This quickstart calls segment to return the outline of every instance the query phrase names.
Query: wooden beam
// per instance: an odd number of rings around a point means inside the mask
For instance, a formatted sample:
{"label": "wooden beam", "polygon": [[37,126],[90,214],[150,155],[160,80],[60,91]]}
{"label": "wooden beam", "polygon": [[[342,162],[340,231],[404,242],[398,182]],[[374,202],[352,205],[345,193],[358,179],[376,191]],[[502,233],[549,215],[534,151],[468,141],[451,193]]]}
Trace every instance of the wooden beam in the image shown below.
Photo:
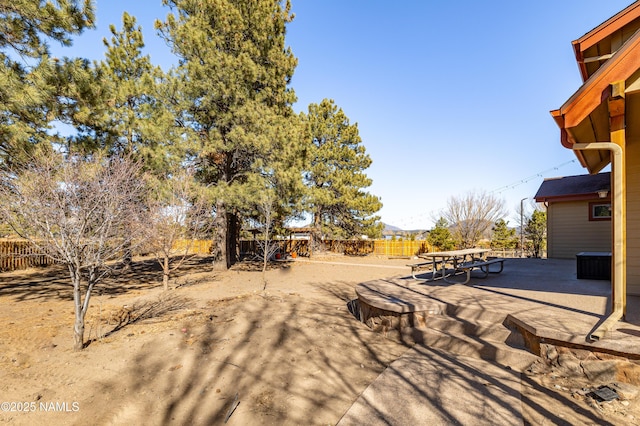
{"label": "wooden beam", "polygon": [[634,94],[640,92],[640,75],[635,75],[629,79],[629,85],[628,83],[625,89],[625,95],[629,95]]}
{"label": "wooden beam", "polygon": [[619,80],[621,81],[616,81],[611,83],[611,88],[610,92],[611,94],[611,98],[620,98],[624,99],[625,95],[625,84],[626,84],[624,80]]}
{"label": "wooden beam", "polygon": [[586,63],[597,62],[607,60],[611,58],[614,54],[616,52],[595,57],[593,57],[585,58],[581,61],[586,64]]}
{"label": "wooden beam", "polygon": [[607,101],[609,114],[609,130],[611,135],[610,140],[624,148],[626,138],[625,127],[625,120],[626,116],[625,111],[626,106],[625,91],[625,82],[624,80],[613,82],[610,86],[610,96]]}

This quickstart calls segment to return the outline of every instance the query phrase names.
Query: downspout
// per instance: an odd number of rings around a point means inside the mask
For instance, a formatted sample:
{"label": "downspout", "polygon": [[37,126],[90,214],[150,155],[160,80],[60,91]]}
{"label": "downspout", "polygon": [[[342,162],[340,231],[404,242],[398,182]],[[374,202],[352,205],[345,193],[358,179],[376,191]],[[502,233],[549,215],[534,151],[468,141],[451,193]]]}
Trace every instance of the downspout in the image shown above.
{"label": "downspout", "polygon": [[613,247],[612,254],[613,269],[612,280],[612,311],[609,315],[587,338],[591,341],[598,341],[624,316],[626,307],[625,302],[626,291],[625,272],[625,242],[624,221],[625,199],[623,183],[623,150],[618,144],[611,142],[595,142],[573,144],[572,150],[607,150],[611,151],[612,176]]}

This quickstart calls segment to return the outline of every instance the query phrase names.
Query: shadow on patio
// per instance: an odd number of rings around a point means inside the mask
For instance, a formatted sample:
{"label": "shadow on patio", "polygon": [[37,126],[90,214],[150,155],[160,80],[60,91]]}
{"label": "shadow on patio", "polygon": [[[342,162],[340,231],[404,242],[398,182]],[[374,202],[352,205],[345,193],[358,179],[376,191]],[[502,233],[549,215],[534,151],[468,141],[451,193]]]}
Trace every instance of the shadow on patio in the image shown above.
{"label": "shadow on patio", "polygon": [[[375,280],[359,284],[356,289],[360,304],[365,304],[362,318],[388,336],[418,343],[390,366],[361,396],[339,423],[349,426],[366,417],[371,425],[389,424],[388,419],[394,419],[393,424],[616,424],[619,420],[603,412],[591,409],[585,399],[558,385],[542,386],[535,375],[550,372],[550,377],[561,377],[571,365],[577,369],[571,379],[576,386],[595,386],[617,380],[625,381],[619,373],[637,374],[633,360],[640,359],[640,329],[632,314],[630,322],[622,321],[599,342],[588,342],[585,338],[609,311],[611,302],[611,285],[609,281],[581,280],[576,279],[575,260],[507,259],[503,272],[483,279],[474,277],[468,285],[447,284],[442,281],[430,282],[403,277]],[[629,313],[638,310],[638,298],[629,297]],[[525,346],[540,357],[523,367],[531,353],[524,351]],[[515,329],[521,343],[512,337]],[[637,384],[633,376],[627,383]]]}
{"label": "shadow on patio", "polygon": [[611,282],[606,280],[585,280],[576,278],[576,262],[571,260],[531,259],[507,259],[504,270],[501,274],[491,274],[486,278],[473,277],[468,285],[448,284],[441,281],[429,282],[409,278],[378,280],[360,284],[358,288],[375,293],[381,305],[374,307],[394,311],[393,305],[414,307],[416,312],[426,305],[428,300],[435,304],[445,305],[447,311],[463,309],[480,317],[489,313],[511,321],[542,340],[550,340],[560,344],[577,345],[589,350],[611,353],[635,359],[640,358],[640,298],[630,296],[627,300],[627,317],[621,321],[598,342],[589,342],[587,336],[611,310]]}

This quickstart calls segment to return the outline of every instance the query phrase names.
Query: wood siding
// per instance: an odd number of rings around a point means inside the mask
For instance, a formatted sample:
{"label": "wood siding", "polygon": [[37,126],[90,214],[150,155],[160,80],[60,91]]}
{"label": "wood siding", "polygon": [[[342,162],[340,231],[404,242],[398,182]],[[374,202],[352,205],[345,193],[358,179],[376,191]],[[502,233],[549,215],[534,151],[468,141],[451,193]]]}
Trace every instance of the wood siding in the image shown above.
{"label": "wood siding", "polygon": [[[575,259],[576,254],[585,251],[611,251],[611,221],[589,221],[589,201],[575,201],[571,202],[564,202],[550,203],[548,210],[548,258]],[[591,201],[599,201],[595,199]]]}
{"label": "wood siding", "polygon": [[627,207],[627,294],[640,295],[640,139],[636,138],[628,138],[626,145],[626,169]]}

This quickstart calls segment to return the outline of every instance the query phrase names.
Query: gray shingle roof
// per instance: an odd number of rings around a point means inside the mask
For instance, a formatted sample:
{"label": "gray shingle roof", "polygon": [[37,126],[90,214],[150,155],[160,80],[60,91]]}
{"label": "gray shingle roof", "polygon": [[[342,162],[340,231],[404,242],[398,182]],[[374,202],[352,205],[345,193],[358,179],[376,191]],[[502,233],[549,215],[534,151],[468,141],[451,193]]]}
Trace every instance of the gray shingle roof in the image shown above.
{"label": "gray shingle roof", "polygon": [[541,202],[548,199],[578,196],[586,196],[593,195],[597,196],[597,192],[603,190],[610,191],[610,172],[606,172],[593,175],[582,175],[553,178],[548,178],[543,181],[535,196],[536,201]]}

